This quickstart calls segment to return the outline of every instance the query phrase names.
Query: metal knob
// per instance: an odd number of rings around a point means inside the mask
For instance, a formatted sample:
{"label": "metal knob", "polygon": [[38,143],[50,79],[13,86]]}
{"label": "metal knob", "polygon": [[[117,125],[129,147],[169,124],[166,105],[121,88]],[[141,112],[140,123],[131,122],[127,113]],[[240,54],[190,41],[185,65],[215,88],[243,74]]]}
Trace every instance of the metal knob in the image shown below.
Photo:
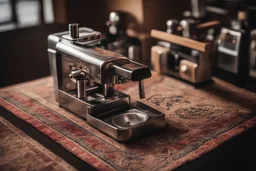
{"label": "metal knob", "polygon": [[186,65],[182,65],[180,69],[182,73],[183,72],[184,73],[188,71],[188,67]]}
{"label": "metal knob", "polygon": [[176,34],[178,29],[179,24],[178,20],[173,19],[169,19],[169,21],[168,19],[166,23],[167,27],[167,33],[172,34]]}
{"label": "metal knob", "polygon": [[72,23],[74,24],[69,24],[69,34],[71,38],[79,38],[79,24],[77,23]]}
{"label": "metal knob", "polygon": [[113,24],[115,24],[119,22],[120,21],[120,17],[118,13],[116,12],[111,12],[109,16],[109,21]]}
{"label": "metal knob", "polygon": [[196,24],[195,20],[191,19],[184,19],[186,20],[182,20],[180,23],[181,26],[183,31],[183,37],[189,38],[196,32],[196,28],[197,22]]}

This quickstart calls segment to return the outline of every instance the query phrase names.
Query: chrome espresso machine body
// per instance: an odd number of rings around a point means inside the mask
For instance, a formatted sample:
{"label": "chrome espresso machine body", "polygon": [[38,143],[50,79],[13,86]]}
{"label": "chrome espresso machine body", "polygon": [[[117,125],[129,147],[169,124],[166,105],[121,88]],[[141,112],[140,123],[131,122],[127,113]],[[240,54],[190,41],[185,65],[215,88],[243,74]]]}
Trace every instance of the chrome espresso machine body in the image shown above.
{"label": "chrome espresso machine body", "polygon": [[48,35],[48,50],[51,72],[54,78],[54,86],[55,96],[60,106],[85,119],[96,128],[114,138],[120,141],[126,141],[143,135],[164,127],[165,123],[164,114],[161,113],[140,102],[133,104],[130,103],[130,96],[121,92],[115,90],[114,85],[119,83],[124,79],[134,81],[138,81],[138,85],[140,98],[144,98],[145,95],[144,90],[143,80],[152,76],[148,67],[132,61],[126,57],[116,53],[102,49],[98,47],[101,39],[101,33],[88,28],[79,28],[77,24],[69,24],[69,31]]}

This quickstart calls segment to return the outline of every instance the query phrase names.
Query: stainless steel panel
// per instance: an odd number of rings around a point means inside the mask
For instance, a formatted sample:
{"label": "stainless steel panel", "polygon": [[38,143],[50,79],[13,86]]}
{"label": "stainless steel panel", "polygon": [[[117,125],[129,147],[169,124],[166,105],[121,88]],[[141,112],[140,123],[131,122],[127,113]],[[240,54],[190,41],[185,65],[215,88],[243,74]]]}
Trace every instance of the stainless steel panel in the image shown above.
{"label": "stainless steel panel", "polygon": [[54,92],[56,101],[58,101],[58,79],[57,74],[56,55],[56,51],[52,49],[48,49],[48,53],[50,68],[51,75],[53,76],[54,82]]}

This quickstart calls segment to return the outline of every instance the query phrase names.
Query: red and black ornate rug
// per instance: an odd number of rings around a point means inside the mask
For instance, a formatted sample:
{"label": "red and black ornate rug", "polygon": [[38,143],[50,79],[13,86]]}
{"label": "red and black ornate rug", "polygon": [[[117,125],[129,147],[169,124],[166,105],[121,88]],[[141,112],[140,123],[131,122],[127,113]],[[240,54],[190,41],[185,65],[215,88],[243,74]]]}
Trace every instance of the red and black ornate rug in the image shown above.
{"label": "red and black ornate rug", "polygon": [[[192,86],[171,78],[154,74],[151,78],[145,81],[146,93],[146,99],[141,101],[165,113],[167,125],[165,129],[134,141],[126,143],[120,143],[105,135],[93,128],[80,118],[59,107],[54,98],[52,77],[45,78],[0,89],[0,105],[28,123],[77,156],[99,170],[171,170],[187,162],[197,158],[207,152],[215,148],[232,137],[241,133],[256,124],[256,94],[247,91],[234,86],[218,79],[214,79],[214,83],[197,89]],[[117,86],[117,88],[131,95],[134,100],[138,100],[138,95],[137,84],[133,83],[128,83]]]}
{"label": "red and black ornate rug", "polygon": [[62,159],[50,151],[33,139],[27,135],[21,130],[16,127],[6,120],[0,116],[0,170],[3,171],[34,170],[57,171],[73,171],[77,170]]}

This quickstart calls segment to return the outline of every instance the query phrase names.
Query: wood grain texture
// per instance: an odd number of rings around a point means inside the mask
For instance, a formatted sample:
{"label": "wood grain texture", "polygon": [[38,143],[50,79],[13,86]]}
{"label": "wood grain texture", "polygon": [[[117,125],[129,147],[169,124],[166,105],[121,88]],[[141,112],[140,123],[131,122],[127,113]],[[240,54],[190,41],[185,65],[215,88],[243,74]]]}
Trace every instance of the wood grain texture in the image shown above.
{"label": "wood grain texture", "polygon": [[197,25],[197,29],[201,29],[199,30],[203,29],[207,29],[212,28],[219,27],[221,23],[218,21],[211,21],[209,22],[208,22],[200,24]]}
{"label": "wood grain texture", "polygon": [[155,38],[159,39],[173,43],[190,48],[196,50],[200,51],[201,52],[206,52],[209,48],[210,44],[209,43],[205,43],[197,41],[190,39],[175,35],[166,33],[166,32],[161,31],[152,29],[154,30],[151,31],[151,36]]}

